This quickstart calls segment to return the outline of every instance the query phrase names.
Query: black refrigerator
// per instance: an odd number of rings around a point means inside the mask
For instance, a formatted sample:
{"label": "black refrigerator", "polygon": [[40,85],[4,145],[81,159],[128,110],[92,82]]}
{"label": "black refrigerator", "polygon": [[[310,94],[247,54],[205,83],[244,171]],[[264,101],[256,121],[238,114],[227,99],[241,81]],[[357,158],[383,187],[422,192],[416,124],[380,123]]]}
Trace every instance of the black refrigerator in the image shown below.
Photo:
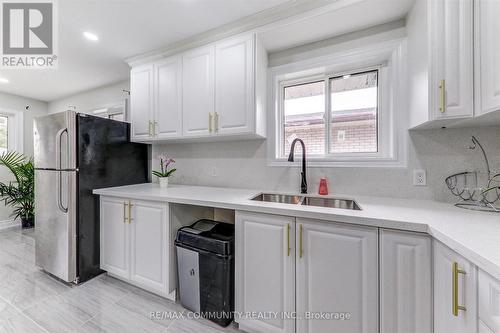
{"label": "black refrigerator", "polygon": [[86,281],[101,273],[100,267],[99,198],[91,193],[93,189],[150,182],[150,145],[130,142],[130,124],[122,122],[69,111],[36,118],[34,122],[35,197],[35,220],[36,262],[42,269],[63,281],[77,283]]}

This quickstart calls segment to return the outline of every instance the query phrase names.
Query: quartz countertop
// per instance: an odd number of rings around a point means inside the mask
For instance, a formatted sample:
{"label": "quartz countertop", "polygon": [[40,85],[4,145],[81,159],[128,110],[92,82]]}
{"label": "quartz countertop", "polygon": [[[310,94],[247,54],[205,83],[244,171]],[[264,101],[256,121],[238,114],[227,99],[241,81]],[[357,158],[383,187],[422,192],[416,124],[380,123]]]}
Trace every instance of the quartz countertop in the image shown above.
{"label": "quartz countertop", "polygon": [[171,185],[167,188],[160,188],[158,184],[149,183],[100,189],[93,190],[94,194],[143,200],[195,205],[300,217],[369,226],[427,233],[460,254],[500,281],[500,214],[467,210],[455,207],[451,204],[427,200],[414,200],[380,197],[332,195],[337,198],[354,199],[359,204],[362,210],[358,211],[345,209],[307,206],[291,204],[254,201],[249,200],[263,191],[255,190],[199,186]]}

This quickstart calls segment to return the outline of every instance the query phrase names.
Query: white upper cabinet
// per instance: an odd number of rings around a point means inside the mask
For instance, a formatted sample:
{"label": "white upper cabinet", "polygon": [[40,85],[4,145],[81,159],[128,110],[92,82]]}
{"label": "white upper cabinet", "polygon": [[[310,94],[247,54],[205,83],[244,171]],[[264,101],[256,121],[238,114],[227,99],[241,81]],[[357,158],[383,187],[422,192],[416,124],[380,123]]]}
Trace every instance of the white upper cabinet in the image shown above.
{"label": "white upper cabinet", "polygon": [[160,139],[175,137],[180,137],[182,133],[182,59],[180,56],[175,56],[156,63],[154,64],[155,81],[154,88],[155,93],[154,130],[154,135]]}
{"label": "white upper cabinet", "polygon": [[439,242],[434,241],[434,332],[439,333],[451,332],[458,333],[476,333],[478,324],[477,320],[477,274],[476,267],[470,262]]}
{"label": "white upper cabinet", "polygon": [[[297,287],[296,296],[297,316],[304,318],[297,321],[297,333],[316,333],[331,332],[354,333],[369,333],[378,332],[378,297],[379,293],[378,284],[378,228],[351,226],[297,218],[296,225],[296,281]],[[323,320],[315,318],[307,319],[307,313],[318,314],[339,313],[340,316],[348,315],[349,317],[327,320]]]}
{"label": "white upper cabinet", "polygon": [[205,136],[209,134],[213,131],[212,124],[212,119],[214,110],[215,66],[215,46],[209,46],[193,50],[183,55],[183,100],[183,127],[185,136]]}
{"label": "white upper cabinet", "polygon": [[254,43],[255,38],[252,34],[238,38],[229,40],[216,45],[216,72],[215,107],[218,133],[223,134],[242,134],[251,133],[254,129],[255,108],[254,65],[254,52],[255,48]]}
{"label": "white upper cabinet", "polygon": [[389,333],[432,333],[432,276],[431,271],[432,261],[431,240],[429,236],[415,233],[381,229],[380,234],[380,328],[380,332]]}
{"label": "white upper cabinet", "polygon": [[267,62],[267,54],[253,33],[230,38],[155,62],[151,64],[135,66],[131,72],[131,96],[130,119],[132,126],[132,140],[137,141],[160,141],[202,138],[215,140],[235,136],[242,138],[258,138],[265,137],[266,129],[265,119]]}
{"label": "white upper cabinet", "polygon": [[151,134],[151,120],[154,114],[153,87],[154,76],[153,73],[154,66],[151,64],[136,67],[131,70],[130,81],[131,92],[130,103],[130,110],[131,134],[132,140],[140,141],[149,139]]}
{"label": "white upper cabinet", "polygon": [[473,0],[432,0],[430,4],[431,54],[432,52],[430,90],[431,117],[438,118],[460,118],[473,116],[473,5]]}
{"label": "white upper cabinet", "polygon": [[473,0],[416,0],[414,5],[407,18],[408,48],[408,101],[410,128],[429,128],[445,126],[466,118],[471,118],[474,114],[474,85],[473,28]]}
{"label": "white upper cabinet", "polygon": [[492,0],[477,0],[475,3],[475,31],[476,65],[475,69],[476,79],[476,113],[479,115],[494,111],[500,110],[500,44],[499,40],[500,32],[500,22],[499,18],[500,10],[500,1]]}

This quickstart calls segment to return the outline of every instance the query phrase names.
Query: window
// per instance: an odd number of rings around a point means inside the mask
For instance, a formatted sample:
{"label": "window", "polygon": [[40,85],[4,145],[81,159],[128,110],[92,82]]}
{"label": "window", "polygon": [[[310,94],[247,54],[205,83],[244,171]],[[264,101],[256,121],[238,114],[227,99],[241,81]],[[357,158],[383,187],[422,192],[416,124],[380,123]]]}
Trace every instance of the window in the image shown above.
{"label": "window", "polygon": [[125,121],[125,106],[120,104],[112,107],[110,107],[99,109],[92,111],[92,114],[99,117],[115,120],[120,121]]}
{"label": "window", "polygon": [[0,115],[0,154],[2,154],[8,151],[9,147],[9,117],[5,115]]}
{"label": "window", "polygon": [[[275,113],[269,122],[268,159],[270,166],[289,166],[287,159],[292,141],[298,137],[304,141],[310,166],[315,167],[339,166],[344,167],[405,167],[407,162],[407,151],[406,86],[406,42],[402,40],[391,40],[330,54],[326,54],[313,58],[301,56],[303,60],[269,68],[272,83]],[[302,153],[298,148],[297,154]]]}
{"label": "window", "polygon": [[[327,77],[320,81],[301,83],[283,84],[283,107],[281,157],[288,156],[291,142],[296,138],[300,138],[304,141],[309,155],[326,156],[344,153],[378,153],[378,111],[379,107],[378,90],[378,69],[368,71],[351,73],[338,76]],[[325,90],[330,92],[329,99],[326,98]],[[325,114],[328,109],[330,114]]]}
{"label": "window", "polygon": [[23,111],[0,109],[0,155],[8,151],[15,151],[23,153],[23,128],[24,124],[23,119]]}
{"label": "window", "polygon": [[366,153],[378,151],[378,137],[377,133],[378,113],[378,69],[364,73],[350,74],[330,79],[331,105],[330,110],[331,114],[330,119],[330,142],[329,153]]}

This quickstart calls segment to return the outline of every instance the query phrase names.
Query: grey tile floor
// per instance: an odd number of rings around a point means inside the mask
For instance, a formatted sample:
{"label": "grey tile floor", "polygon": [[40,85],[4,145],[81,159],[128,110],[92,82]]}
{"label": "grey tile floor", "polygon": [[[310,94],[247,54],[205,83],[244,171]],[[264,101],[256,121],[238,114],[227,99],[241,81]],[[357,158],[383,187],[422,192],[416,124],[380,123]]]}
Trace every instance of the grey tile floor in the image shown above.
{"label": "grey tile floor", "polygon": [[[142,332],[185,333],[234,333],[241,332],[231,326],[222,328],[204,319],[191,318],[192,313],[175,303],[132,286],[104,274],[78,286],[69,286],[54,279],[35,266],[35,250],[34,230],[14,229],[0,232],[0,332],[30,333],[89,332],[135,333]],[[169,319],[164,314],[159,318],[151,318],[151,312],[174,313],[178,317]]]}

